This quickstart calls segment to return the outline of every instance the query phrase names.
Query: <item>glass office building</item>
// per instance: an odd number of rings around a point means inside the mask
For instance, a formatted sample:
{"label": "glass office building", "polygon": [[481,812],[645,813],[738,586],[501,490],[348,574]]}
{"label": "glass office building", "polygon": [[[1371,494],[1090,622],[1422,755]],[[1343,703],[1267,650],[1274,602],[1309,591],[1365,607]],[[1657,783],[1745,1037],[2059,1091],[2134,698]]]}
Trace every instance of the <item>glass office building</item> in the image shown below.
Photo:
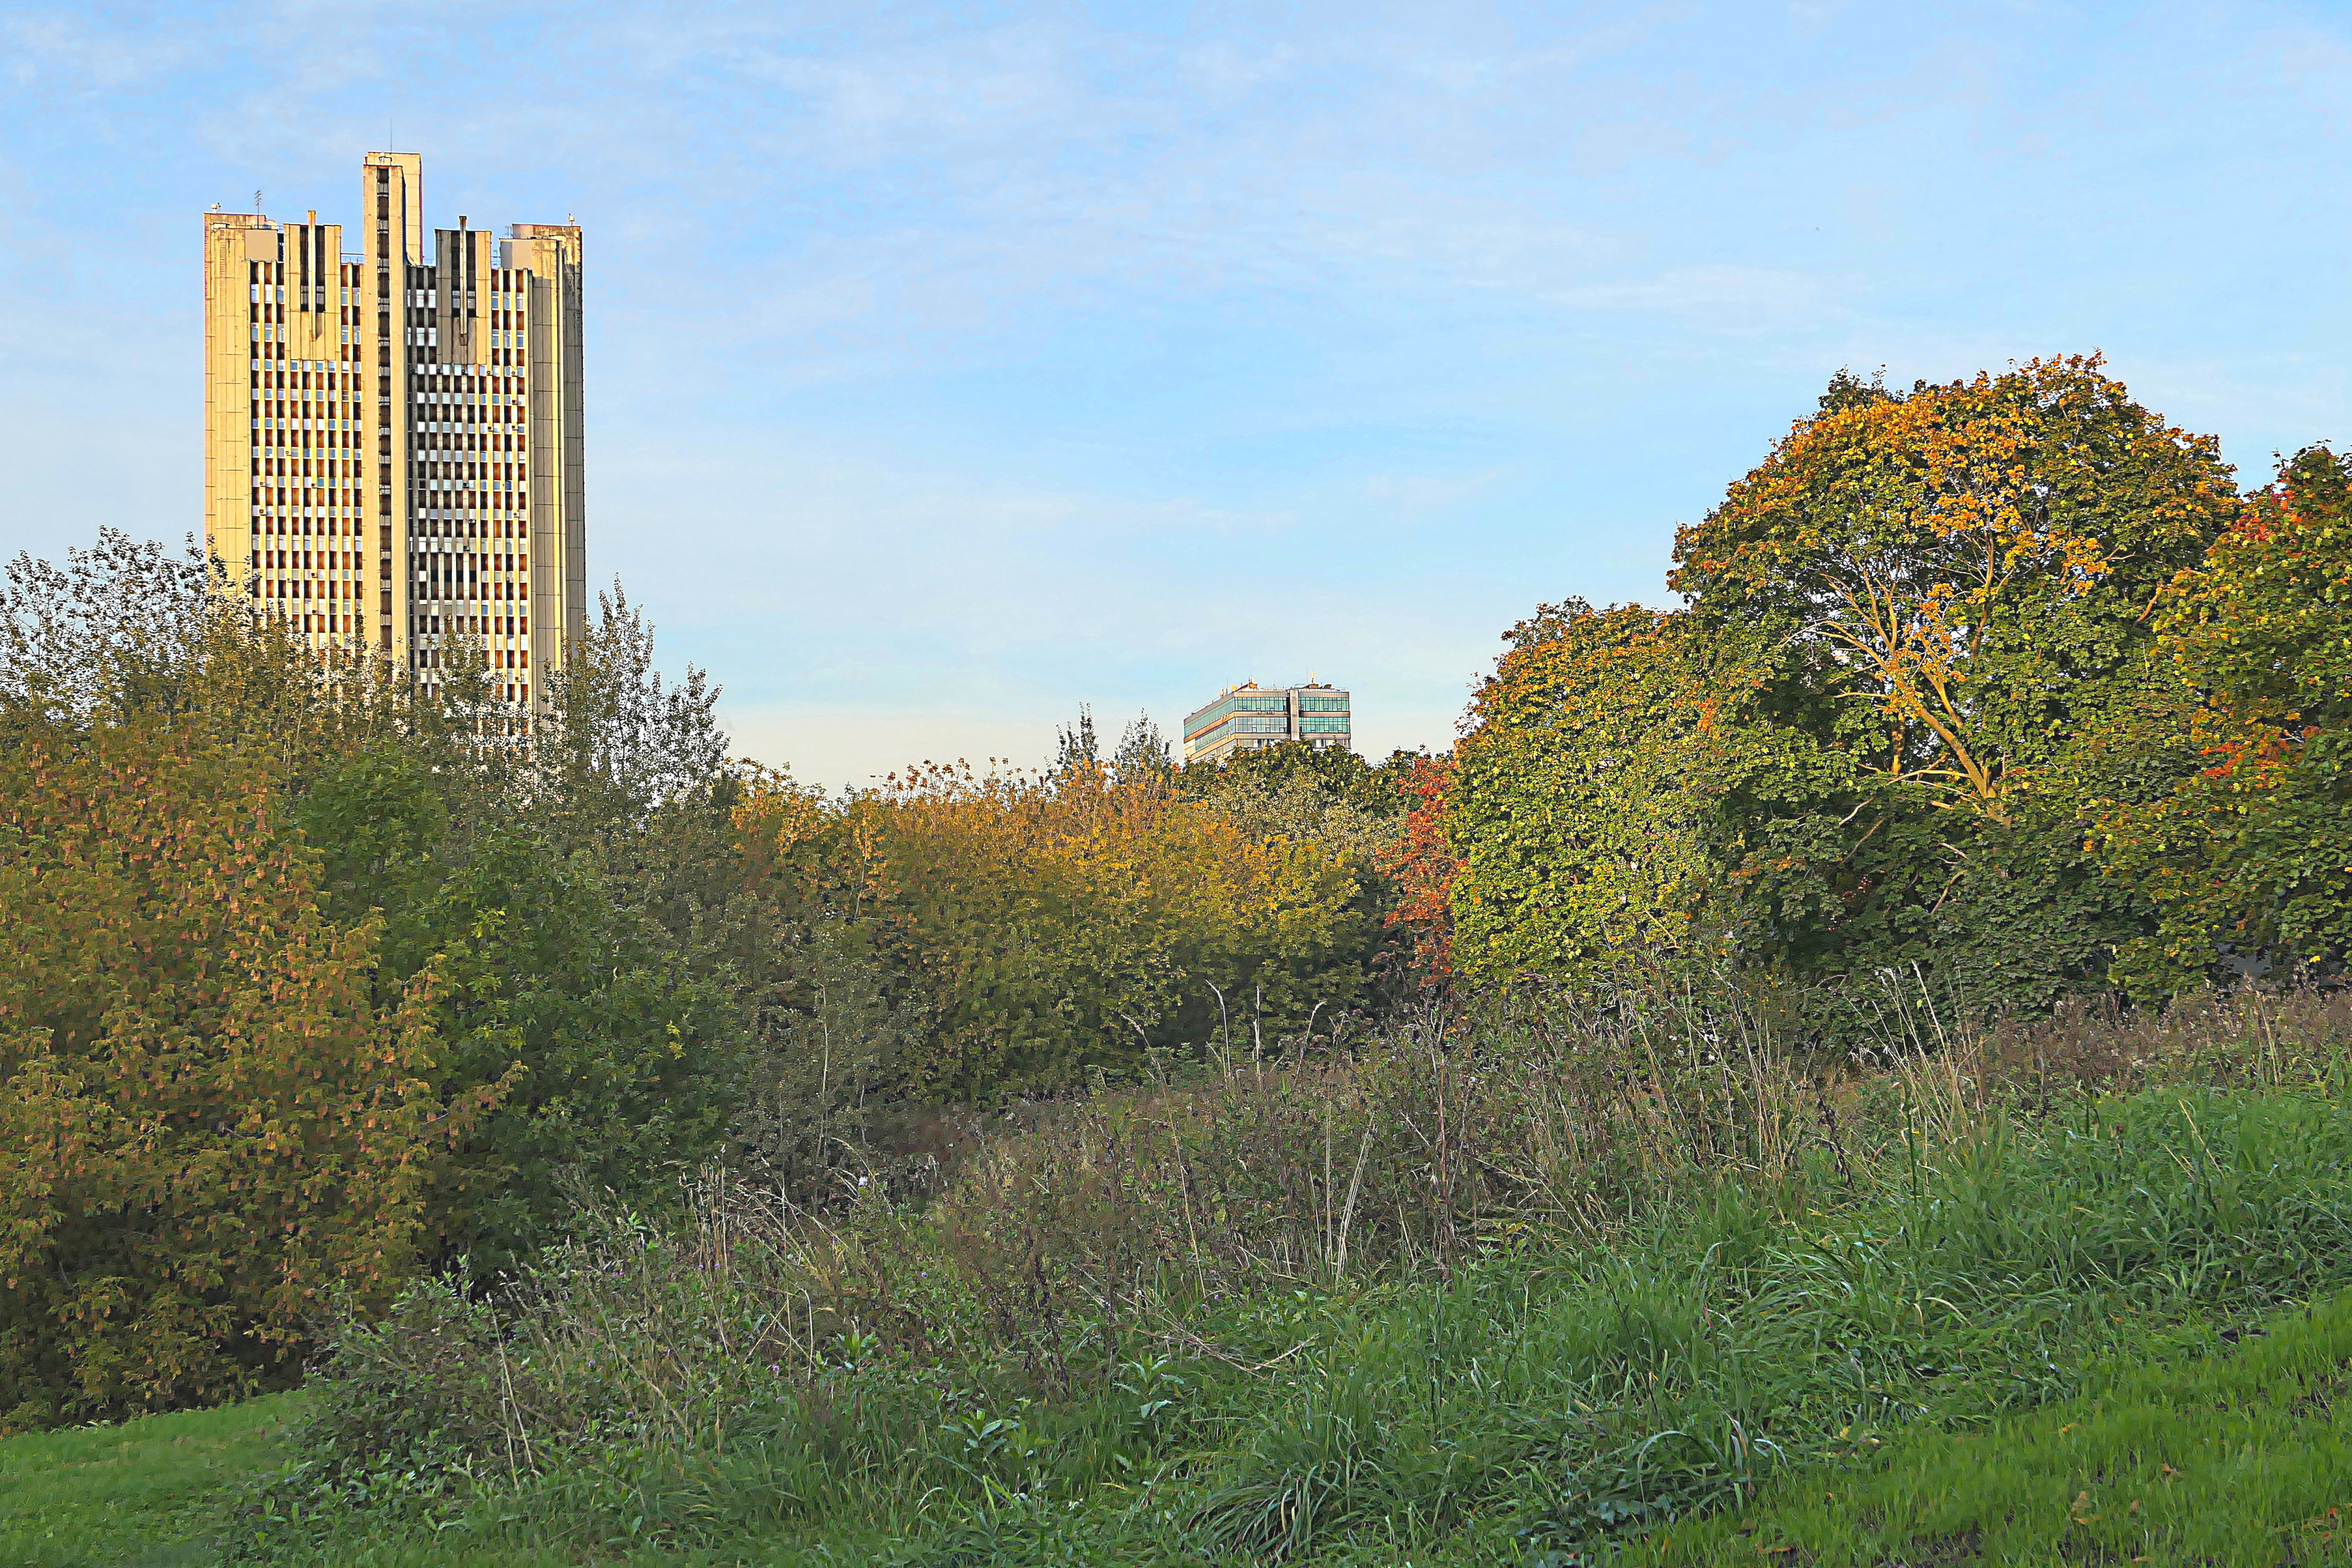
{"label": "glass office building", "polygon": [[1244,750],[1297,741],[1345,749],[1352,749],[1350,694],[1326,684],[1269,689],[1252,682],[1225,690],[1218,698],[1187,716],[1184,725],[1185,761],[1216,764]]}

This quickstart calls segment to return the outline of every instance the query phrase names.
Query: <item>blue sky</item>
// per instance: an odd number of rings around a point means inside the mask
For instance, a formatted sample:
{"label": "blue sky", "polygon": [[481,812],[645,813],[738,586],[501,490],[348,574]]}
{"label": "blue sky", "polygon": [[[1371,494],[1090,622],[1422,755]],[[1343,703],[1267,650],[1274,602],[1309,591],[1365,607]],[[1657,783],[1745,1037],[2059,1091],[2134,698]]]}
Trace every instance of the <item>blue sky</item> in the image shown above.
{"label": "blue sky", "polygon": [[1227,683],[1324,678],[1356,692],[1360,750],[1445,743],[1501,629],[1546,599],[1661,600],[1673,534],[1760,456],[1840,365],[1942,380],[2038,354],[2099,350],[2147,402],[2222,442],[2250,482],[2284,448],[2352,437],[2352,12],[2315,5],[380,5],[321,3],[57,8],[7,0],[0,22],[0,550],[56,554],[110,522],[172,540],[200,525],[198,212],[214,202],[349,220],[364,150],[419,151],[435,222],[582,221],[588,238],[591,570],[648,607],[668,658],[712,669],[740,750],[835,785],[926,757],[1040,760],[1081,701],[1109,728],[1146,709],[1166,728]]}

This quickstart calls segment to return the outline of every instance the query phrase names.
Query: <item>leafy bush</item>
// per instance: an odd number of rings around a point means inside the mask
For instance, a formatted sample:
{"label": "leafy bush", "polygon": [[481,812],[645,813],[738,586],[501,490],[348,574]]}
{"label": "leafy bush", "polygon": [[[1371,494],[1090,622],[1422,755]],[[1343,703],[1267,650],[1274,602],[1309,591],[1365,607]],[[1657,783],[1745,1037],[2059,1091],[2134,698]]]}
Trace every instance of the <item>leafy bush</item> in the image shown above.
{"label": "leafy bush", "polygon": [[2143,998],[2179,993],[2221,975],[2295,967],[2333,973],[2352,948],[2352,459],[2315,446],[2286,462],[2273,488],[2252,497],[2199,569],[2183,572],[2167,593],[2164,647],[2204,696],[2188,727],[2201,766],[2158,800],[2102,801],[2096,824],[2100,854],[2115,877],[2144,886],[2160,912],[2155,929],[2137,936],[2120,957],[2117,977]]}
{"label": "leafy bush", "polygon": [[1511,633],[1514,644],[1473,702],[1475,726],[1457,748],[1444,799],[1447,827],[1465,860],[1452,888],[1454,960],[1469,978],[1494,983],[1527,974],[1581,985],[1632,954],[1666,955],[1707,946],[1699,928],[1710,894],[1719,895],[1721,871],[1706,818],[1728,725],[1714,722],[1734,683],[1712,677],[1690,621],[1628,605],[1600,612],[1580,601],[1544,608]]}
{"label": "leafy bush", "polygon": [[[891,966],[887,1000],[908,1004],[897,1026],[915,1038],[891,1051],[898,1064],[891,1089],[979,1103],[1074,1088],[1095,1067],[1133,1071],[1150,1051],[1201,1041],[1244,1006],[1288,1031],[1364,996],[1378,915],[1362,907],[1349,855],[1311,841],[1247,832],[1216,811],[1176,797],[1157,773],[1119,779],[1083,762],[1068,773],[1035,779],[936,767],[895,779],[880,791],[830,802],[774,779],[755,779],[736,810],[751,876],[777,883],[776,897],[798,906],[779,926],[806,934],[824,919],[841,923],[828,941]],[[814,995],[804,984],[788,987],[787,1009],[808,1015]]]}
{"label": "leafy bush", "polygon": [[314,908],[316,859],[277,821],[264,768],[146,723],[99,728],[83,737],[25,737],[0,756],[0,1138],[12,1152],[0,1178],[0,1421],[16,1427],[221,1399],[290,1375],[310,1326],[339,1289],[362,1302],[385,1301],[413,1263],[433,1140],[459,1129],[479,1107],[441,1107],[429,1092],[431,976],[380,1010],[372,993],[377,930],[332,925]]}
{"label": "leafy bush", "polygon": [[742,1031],[723,984],[695,973],[656,925],[625,903],[587,854],[568,855],[524,826],[483,834],[421,905],[400,911],[395,929],[414,954],[430,942],[428,962],[444,981],[433,1020],[438,1045],[431,1082],[445,1098],[495,1085],[499,1104],[457,1142],[430,1212],[437,1255],[467,1255],[488,1275],[565,1236],[574,1206],[567,1183],[649,1202],[669,1191],[677,1170],[697,1166],[719,1148],[739,1097]]}

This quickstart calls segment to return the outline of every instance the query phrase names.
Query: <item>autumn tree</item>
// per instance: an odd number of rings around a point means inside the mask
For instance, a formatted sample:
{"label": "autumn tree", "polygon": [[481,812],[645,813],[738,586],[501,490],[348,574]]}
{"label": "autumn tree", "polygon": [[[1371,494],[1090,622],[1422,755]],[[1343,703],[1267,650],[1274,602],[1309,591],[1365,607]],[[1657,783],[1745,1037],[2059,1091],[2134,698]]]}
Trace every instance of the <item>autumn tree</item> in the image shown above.
{"label": "autumn tree", "polygon": [[1383,916],[1383,926],[1408,942],[1409,963],[1404,977],[1415,986],[1443,988],[1454,979],[1453,890],[1464,864],[1448,827],[1448,803],[1454,775],[1453,755],[1415,755],[1400,789],[1409,805],[1398,837],[1379,854],[1380,868],[1398,891]]}
{"label": "autumn tree", "polygon": [[1803,976],[1835,977],[1917,962],[1984,1005],[2031,1005],[2103,978],[2107,956],[2151,917],[2138,892],[2101,877],[2081,833],[2087,801],[2168,789],[2180,758],[2162,743],[2161,715],[2177,707],[2179,681],[2155,656],[2153,613],[2164,585],[2199,559],[2235,511],[2235,491],[2213,441],[2167,425],[2089,359],[2065,357],[1902,394],[1846,384],[1677,540],[1673,586],[1689,601],[1696,636],[1750,645],[1762,744],[1725,778],[1717,803],[1728,868],[1759,950]]}
{"label": "autumn tree", "polygon": [[430,1097],[429,977],[387,1009],[374,1003],[375,927],[327,921],[315,906],[316,857],[278,821],[265,766],[151,721],[39,735],[20,732],[0,760],[0,1422],[21,1427],[218,1399],[294,1375],[305,1334],[338,1291],[362,1304],[383,1297],[413,1266],[436,1113],[443,1134],[458,1126]]}

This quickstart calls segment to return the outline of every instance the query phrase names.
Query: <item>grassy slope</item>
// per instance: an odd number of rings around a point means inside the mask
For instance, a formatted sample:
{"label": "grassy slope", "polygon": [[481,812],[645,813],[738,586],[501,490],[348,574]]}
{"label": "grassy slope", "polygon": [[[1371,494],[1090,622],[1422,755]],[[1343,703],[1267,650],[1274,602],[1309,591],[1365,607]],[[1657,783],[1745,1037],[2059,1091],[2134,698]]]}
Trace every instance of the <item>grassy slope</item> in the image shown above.
{"label": "grassy slope", "polygon": [[[2273,1320],[2269,1333],[2206,1358],[2121,1368],[2097,1393],[1969,1434],[1907,1434],[1865,1470],[1796,1479],[1748,1510],[1634,1546],[1624,1563],[1807,1565],[2113,1563],[2254,1564],[2352,1562],[2352,1298]],[[0,1443],[0,1563],[29,1568],[206,1563],[221,1488],[282,1458],[275,1436],[287,1402],[270,1398],[227,1409],[155,1417],[118,1427],[27,1437]],[[534,1561],[510,1548],[407,1545],[364,1547],[343,1561],[383,1568],[467,1568]]]}
{"label": "grassy slope", "polygon": [[[520,1495],[491,1488],[437,1539],[369,1509],[294,1528],[297,1559],[355,1568],[562,1561],[553,1543],[667,1542],[640,1561],[873,1562],[854,1536],[923,1520],[916,1560],[931,1564],[1194,1562],[1214,1542],[1250,1560],[1311,1513],[1312,1555],[1327,1564],[1526,1563],[1534,1541],[1564,1568],[1596,1517],[1721,1498],[1729,1473],[1694,1448],[1696,1438],[1772,1430],[1804,1476],[1737,1515],[1632,1548],[1654,1562],[1758,1562],[1781,1545],[1785,1563],[2112,1560],[2279,1562],[2292,1530],[2300,1562],[2341,1560],[2326,1511],[2352,1477],[2332,1405],[2337,1369],[2352,1359],[2352,1304],[2273,1315],[2275,1332],[2216,1357],[2213,1330],[2350,1284],[2352,1113],[2330,1098],[2149,1095],[2102,1103],[2028,1139],[1992,1134],[1853,1204],[1793,1215],[1727,1200],[1622,1252],[1562,1254],[1320,1309],[1254,1300],[1260,1361],[1298,1339],[1318,1342],[1273,1382],[1223,1380],[1155,1455],[1192,1458],[1172,1515],[1158,1516],[1099,1465],[1014,1507],[982,1507],[919,1471],[920,1499],[874,1469],[823,1508],[794,1502],[815,1451],[788,1429],[681,1477],[636,1477],[593,1444]],[[0,1444],[0,1563],[204,1562],[223,1483],[283,1458],[270,1434],[283,1401]],[[872,1439],[941,1445],[937,1417],[919,1413]]]}
{"label": "grassy slope", "polygon": [[[0,1441],[0,1568],[196,1568],[219,1562],[215,1542],[234,1490],[289,1458],[279,1437],[297,1396],[275,1396],[217,1409],[158,1416],[111,1427],[30,1435]],[[576,1559],[483,1547],[449,1551],[428,1545],[355,1545],[341,1561],[360,1568],[551,1568]]]}
{"label": "grassy slope", "polygon": [[152,1417],[115,1427],[32,1435],[0,1442],[0,1563],[14,1568],[78,1568],[84,1564],[137,1564],[146,1568],[211,1561],[209,1546],[226,1489],[282,1458],[276,1437],[289,1404],[279,1396],[225,1408]]}
{"label": "grassy slope", "polygon": [[1914,1433],[1866,1473],[1811,1479],[1628,1559],[1663,1564],[1800,1563],[1812,1568],[1891,1563],[2110,1562],[2178,1564],[2352,1562],[2352,1298],[2339,1297],[2318,1310],[2273,1317],[2267,1333],[2209,1359],[2152,1363],[2122,1369],[2098,1394],[2009,1420],[1975,1434]]}

